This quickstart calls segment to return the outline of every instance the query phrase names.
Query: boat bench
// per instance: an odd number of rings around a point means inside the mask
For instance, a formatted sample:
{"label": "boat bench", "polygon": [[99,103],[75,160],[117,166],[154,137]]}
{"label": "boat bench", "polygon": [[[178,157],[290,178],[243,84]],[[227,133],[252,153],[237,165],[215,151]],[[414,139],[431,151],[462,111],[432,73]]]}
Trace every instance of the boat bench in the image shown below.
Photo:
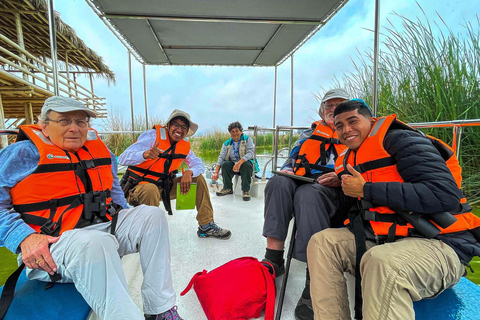
{"label": "boat bench", "polygon": [[[24,271],[20,276],[15,293],[15,297],[4,319],[5,320],[16,320],[21,319],[44,320],[42,319],[55,320],[65,319],[74,320],[86,320],[91,312],[90,308],[75,288],[74,284],[55,284],[52,288],[45,290],[45,282],[27,279]],[[458,284],[451,289],[448,289],[434,299],[425,299],[414,303],[415,315],[416,319],[425,320],[476,320],[480,319],[479,311],[480,291],[480,286],[463,277]],[[0,294],[4,288],[0,287]]]}
{"label": "boat bench", "polygon": [[[59,283],[55,284],[49,289],[45,290],[45,282],[34,280],[28,280],[24,270],[18,280],[13,301],[4,319],[5,320],[17,320],[21,319],[36,320],[58,320],[62,319],[77,320],[86,320],[90,314],[91,310],[83,298],[78,292],[73,284],[67,284]],[[0,289],[0,293],[3,292],[3,285]]]}
{"label": "boat bench", "polygon": [[446,290],[434,299],[424,299],[420,301],[414,302],[415,318],[421,320],[476,320],[480,319],[480,286],[463,277],[453,288]]}

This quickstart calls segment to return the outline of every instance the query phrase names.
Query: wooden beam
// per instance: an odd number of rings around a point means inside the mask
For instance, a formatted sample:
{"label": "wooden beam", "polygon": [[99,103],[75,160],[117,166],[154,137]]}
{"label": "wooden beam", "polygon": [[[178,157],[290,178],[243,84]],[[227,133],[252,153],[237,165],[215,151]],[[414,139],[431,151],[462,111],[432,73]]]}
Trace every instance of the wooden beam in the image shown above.
{"label": "wooden beam", "polygon": [[[5,123],[5,119],[2,101],[2,96],[0,92],[0,129],[4,129],[6,128]],[[7,137],[2,135],[1,137],[0,135],[0,149],[1,149],[5,148],[8,144],[8,140]]]}

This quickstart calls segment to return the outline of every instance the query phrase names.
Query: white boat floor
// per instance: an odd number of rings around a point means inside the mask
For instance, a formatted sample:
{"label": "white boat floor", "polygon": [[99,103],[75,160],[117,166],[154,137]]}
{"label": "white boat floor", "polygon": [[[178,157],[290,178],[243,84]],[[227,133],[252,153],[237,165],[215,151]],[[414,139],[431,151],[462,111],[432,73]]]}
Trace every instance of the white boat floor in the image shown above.
{"label": "white boat floor", "polygon": [[[243,201],[241,196],[235,194],[219,197],[214,194],[210,193],[214,211],[214,219],[219,226],[230,229],[232,233],[231,239],[223,240],[208,238],[199,238],[196,233],[198,225],[195,218],[197,210],[190,210],[174,211],[172,216],[167,216],[169,227],[173,278],[174,288],[177,294],[177,305],[180,316],[186,320],[206,320],[207,318],[201,306],[193,289],[183,297],[179,296],[196,272],[204,270],[209,271],[233,259],[245,256],[252,256],[261,260],[265,255],[266,239],[262,236],[264,199],[251,197],[251,201]],[[302,291],[304,287],[306,263],[292,259],[281,319],[294,319],[294,310]],[[132,296],[137,304],[142,308],[142,301],[140,289],[142,276],[138,255],[135,254],[123,257],[122,262],[127,278]],[[284,275],[276,279],[277,293],[277,301]],[[172,200],[172,207],[175,208],[175,200]],[[289,238],[287,239],[286,246],[288,251]],[[89,319],[95,319],[94,315]],[[263,319],[263,314],[259,319]]]}

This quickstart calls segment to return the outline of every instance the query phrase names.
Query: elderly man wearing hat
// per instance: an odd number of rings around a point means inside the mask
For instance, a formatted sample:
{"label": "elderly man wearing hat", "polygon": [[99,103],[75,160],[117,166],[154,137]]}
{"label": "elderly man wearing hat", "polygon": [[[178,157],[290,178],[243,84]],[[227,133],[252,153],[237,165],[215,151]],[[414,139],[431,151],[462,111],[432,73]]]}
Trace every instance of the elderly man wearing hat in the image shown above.
{"label": "elderly man wearing hat", "polygon": [[[14,253],[18,253],[27,269],[27,278],[46,281],[72,282],[89,305],[101,319],[180,319],[176,310],[171,271],[168,226],[164,213],[157,207],[141,206],[129,209],[119,184],[115,157],[99,138],[95,130],[90,129],[90,118],[97,116],[81,102],[71,98],[55,96],[46,100],[40,114],[38,125],[21,126],[16,142],[0,151],[0,246],[5,246]],[[122,256],[139,251],[144,280],[142,291],[145,314],[140,310],[130,296],[120,260]]]}
{"label": "elderly man wearing hat", "polygon": [[[176,197],[177,184],[180,184],[180,191],[183,195],[188,193],[192,183],[197,183],[196,198],[197,220],[199,224],[197,235],[201,237],[213,237],[219,239],[229,239],[231,235],[230,230],[219,227],[213,220],[213,210],[206,181],[202,174],[205,170],[201,159],[197,158],[191,149],[188,137],[194,135],[199,126],[190,119],[190,115],[183,111],[175,109],[168,118],[165,126],[157,125],[140,135],[136,143],[127,148],[119,158],[119,164],[129,166],[122,180],[122,186],[128,201],[131,205],[148,204],[156,207],[162,199],[167,212],[172,215],[170,199]],[[183,162],[189,169],[182,171],[182,177],[175,177]]]}
{"label": "elderly man wearing hat", "polygon": [[[263,234],[267,239],[266,253],[264,261],[270,262],[274,267],[276,277],[284,274],[284,246],[290,220],[294,215],[297,228],[294,251],[294,257],[302,262],[307,262],[306,249],[309,240],[312,235],[322,230],[342,223],[344,219],[336,215],[337,208],[341,205],[342,194],[340,188],[331,188],[330,183],[335,180],[334,165],[335,160],[346,147],[340,143],[335,129],[333,113],[337,105],[349,99],[348,93],[342,89],[339,88],[327,91],[320,103],[319,112],[321,120],[315,121],[310,129],[302,133],[281,169],[282,172],[291,174],[292,178],[284,176],[274,176],[267,184],[265,190],[265,201]],[[300,320],[314,320],[309,288],[310,279],[307,267],[306,276],[306,285],[295,311],[295,319]],[[318,183],[313,184],[294,179],[295,176],[304,176],[317,179]]]}

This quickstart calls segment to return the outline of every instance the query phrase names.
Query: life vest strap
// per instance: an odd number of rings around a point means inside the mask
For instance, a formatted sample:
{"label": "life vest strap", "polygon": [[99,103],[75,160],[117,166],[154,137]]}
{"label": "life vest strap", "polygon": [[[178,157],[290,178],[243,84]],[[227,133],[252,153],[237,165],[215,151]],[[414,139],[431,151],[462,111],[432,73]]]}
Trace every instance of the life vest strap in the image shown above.
{"label": "life vest strap", "polygon": [[130,175],[136,177],[134,178],[141,177],[142,177],[131,170],[134,170],[141,173],[142,173],[145,175],[149,175],[157,177],[162,179],[168,177],[168,175],[161,173],[156,172],[146,169],[134,166],[129,166],[127,170],[129,171]]}
{"label": "life vest strap", "polygon": [[82,197],[78,194],[70,196],[41,202],[27,204],[15,205],[13,206],[15,210],[23,215],[24,213],[50,209],[52,208],[52,205],[56,205],[56,207],[60,207],[64,206],[69,205],[78,198]]}
{"label": "life vest strap", "polygon": [[[393,157],[386,157],[384,158],[378,159],[376,160],[368,161],[359,165],[357,165],[353,168],[360,173],[362,173],[376,169],[382,168],[394,165],[396,163]],[[345,165],[345,169],[346,171],[346,167]]]}
{"label": "life vest strap", "polygon": [[309,139],[319,141],[325,142],[323,143],[328,144],[341,144],[340,140],[336,138],[327,138],[320,136],[316,135],[312,135]]}
{"label": "life vest strap", "polygon": [[[57,172],[72,171],[72,163],[59,163],[55,164],[42,164],[38,165],[36,169],[33,173],[37,174],[53,172]],[[80,164],[84,169],[89,169],[95,167],[111,164],[111,158],[100,158],[96,159],[82,160],[81,159]]]}

